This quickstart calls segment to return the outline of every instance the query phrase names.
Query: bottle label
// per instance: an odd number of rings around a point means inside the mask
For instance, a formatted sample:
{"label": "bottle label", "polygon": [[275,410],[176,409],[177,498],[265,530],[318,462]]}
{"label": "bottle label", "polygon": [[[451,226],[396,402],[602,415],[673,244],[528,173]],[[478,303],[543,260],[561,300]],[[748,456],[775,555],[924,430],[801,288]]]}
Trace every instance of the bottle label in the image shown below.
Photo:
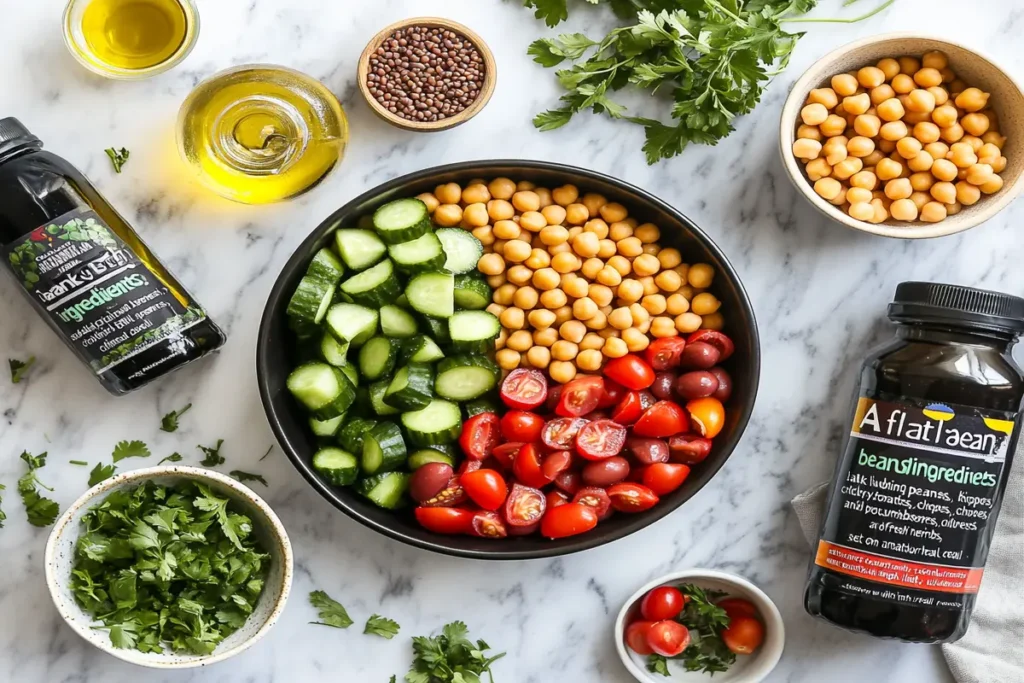
{"label": "bottle label", "polygon": [[858,402],[848,445],[828,502],[825,523],[815,556],[815,564],[843,576],[840,591],[898,603],[943,607],[962,607],[968,595],[979,591],[990,534],[1000,496],[1002,475],[1017,418],[1015,414],[921,401],[891,402],[861,397]]}
{"label": "bottle label", "polygon": [[78,209],[40,227],[4,248],[5,261],[31,299],[45,314],[51,323],[96,373],[100,374],[171,336],[204,320],[206,313],[193,302],[180,300],[91,209]]}

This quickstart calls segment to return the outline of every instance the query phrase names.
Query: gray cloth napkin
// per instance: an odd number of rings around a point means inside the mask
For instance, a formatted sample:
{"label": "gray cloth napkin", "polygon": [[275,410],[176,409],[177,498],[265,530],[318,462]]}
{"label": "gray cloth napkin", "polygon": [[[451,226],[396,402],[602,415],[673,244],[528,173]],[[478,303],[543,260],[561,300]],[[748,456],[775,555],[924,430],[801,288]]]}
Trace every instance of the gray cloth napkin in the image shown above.
{"label": "gray cloth napkin", "polygon": [[[948,665],[957,683],[1024,683],[1024,438],[1017,449],[1015,466],[1011,470],[981,586],[967,633],[960,641],[940,646]],[[828,487],[828,483],[817,485],[794,498],[792,503],[806,540],[813,546],[818,542]]]}

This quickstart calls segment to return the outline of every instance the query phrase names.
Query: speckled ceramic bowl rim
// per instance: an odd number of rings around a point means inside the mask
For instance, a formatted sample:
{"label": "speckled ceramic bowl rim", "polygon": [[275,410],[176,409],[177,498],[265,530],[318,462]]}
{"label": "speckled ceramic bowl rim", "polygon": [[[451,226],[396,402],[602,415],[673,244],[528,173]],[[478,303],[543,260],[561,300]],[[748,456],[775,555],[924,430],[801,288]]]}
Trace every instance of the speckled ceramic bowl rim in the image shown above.
{"label": "speckled ceramic bowl rim", "polygon": [[[294,570],[294,560],[291,544],[283,524],[268,504],[253,490],[230,477],[204,468],[181,466],[156,466],[121,473],[94,486],[81,496],[62,514],[49,535],[44,554],[46,583],[55,606],[63,619],[84,640],[113,656],[139,666],[158,669],[184,669],[208,666],[228,659],[246,650],[266,635],[282,615],[290,593]],[[273,609],[263,624],[251,637],[230,649],[203,657],[185,660],[162,660],[140,661],[128,656],[133,650],[123,650],[100,644],[87,637],[89,629],[69,619],[65,613],[59,591],[62,580],[54,574],[55,555],[60,537],[65,533],[77,531],[68,527],[77,511],[90,504],[97,498],[126,483],[142,481],[162,477],[177,477],[215,482],[245,498],[264,515],[265,520],[253,520],[254,524],[267,523],[266,530],[278,543],[284,565],[281,578],[282,586]]]}
{"label": "speckled ceramic bowl rim", "polygon": [[993,58],[978,49],[942,36],[909,32],[894,32],[864,38],[844,45],[816,60],[793,86],[784,104],[780,120],[780,152],[784,166],[790,179],[803,196],[817,209],[829,218],[850,228],[881,236],[908,239],[934,238],[959,233],[978,226],[996,215],[1019,195],[1024,185],[1024,173],[1020,174],[1013,183],[994,196],[986,199],[985,210],[978,213],[973,220],[960,223],[941,222],[932,224],[924,223],[901,225],[873,224],[853,219],[815,193],[811,185],[804,176],[803,170],[791,151],[796,134],[796,122],[804,99],[812,88],[818,87],[823,66],[836,62],[845,54],[873,44],[908,39],[933,41],[969,52],[999,72],[1024,94],[1024,89],[1016,78]]}
{"label": "speckled ceramic bowl rim", "polygon": [[[705,579],[732,585],[753,597],[756,606],[765,625],[766,632],[779,635],[776,641],[765,640],[765,648],[770,641],[777,645],[769,651],[764,649],[755,654],[759,663],[756,669],[751,669],[749,683],[753,683],[764,680],[774,669],[781,658],[785,643],[785,629],[782,617],[775,603],[759,588],[748,580],[736,575],[712,569],[695,568],[670,573],[655,579],[641,587],[625,601],[618,614],[613,631],[616,650],[623,664],[633,677],[642,683],[662,683],[673,680],[660,676],[655,677],[635,664],[627,651],[624,639],[625,622],[631,607],[653,588],[685,580],[699,584]],[[707,680],[711,683],[716,680],[708,675]]]}

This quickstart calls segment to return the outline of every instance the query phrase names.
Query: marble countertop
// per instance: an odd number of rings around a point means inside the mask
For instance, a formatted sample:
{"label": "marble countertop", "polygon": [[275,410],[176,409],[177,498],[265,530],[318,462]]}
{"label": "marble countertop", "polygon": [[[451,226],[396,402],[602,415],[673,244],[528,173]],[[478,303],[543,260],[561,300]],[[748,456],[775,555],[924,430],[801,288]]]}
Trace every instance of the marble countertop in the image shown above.
{"label": "marble countertop", "polygon": [[[1024,290],[1021,201],[977,230],[932,241],[895,241],[861,235],[827,222],[799,197],[785,177],[777,156],[776,121],[788,88],[808,65],[838,44],[879,32],[910,29],[951,36],[988,50],[1012,72],[1024,75],[1024,46],[1012,38],[1024,12],[1024,0],[978,3],[968,12],[956,0],[903,1],[861,25],[809,24],[788,70],[772,83],[756,113],[739,121],[737,132],[715,148],[691,147],[682,157],[649,168],[641,156],[641,130],[586,114],[556,133],[537,133],[529,119],[558,98],[552,74],[531,63],[524,50],[534,38],[551,33],[515,0],[303,0],[200,0],[203,33],[193,54],[178,69],[143,83],[105,81],[83,70],[66,52],[60,37],[61,0],[6,4],[0,55],[0,116],[16,115],[54,150],[86,172],[229,333],[225,351],[126,398],[110,398],[6,281],[0,291],[0,358],[38,356],[38,364],[25,384],[0,383],[0,482],[6,484],[7,527],[0,531],[0,680],[40,683],[343,681],[381,683],[408,670],[409,639],[458,618],[508,656],[495,666],[500,683],[625,683],[631,679],[616,658],[610,628],[621,602],[641,584],[672,569],[711,567],[743,574],[768,592],[783,612],[788,632],[785,655],[769,681],[951,681],[938,648],[904,645],[852,635],[810,619],[801,608],[801,594],[808,551],[788,502],[793,495],[831,475],[857,363],[868,347],[889,335],[883,314],[897,282],[907,279],[941,280],[1019,293]],[[650,528],[609,546],[557,560],[494,564],[449,558],[390,542],[342,515],[309,489],[278,450],[257,462],[274,440],[259,403],[253,366],[256,332],[265,298],[291,250],[329,213],[368,188],[401,174],[442,163],[497,157],[556,160],[616,175],[670,201],[706,229],[736,264],[757,311],[763,348],[761,391],[746,435],[724,470],[685,507]],[[229,662],[196,672],[144,672],[91,648],[60,621],[43,580],[42,556],[47,530],[28,526],[13,486],[23,467],[18,452],[48,450],[51,462],[41,474],[63,508],[85,490],[89,469],[68,464],[70,459],[106,460],[118,439],[145,439],[159,458],[176,450],[197,463],[196,446],[222,439],[228,467],[260,472],[271,484],[264,493],[290,531],[297,558],[295,593],[282,620],[265,641]],[[187,177],[174,149],[173,126],[179,103],[200,80],[228,66],[252,62],[287,64],[321,79],[340,97],[350,117],[353,137],[343,164],[316,189],[295,201],[260,208],[232,204],[201,189]],[[369,35],[398,18],[431,14],[446,15],[469,25],[490,42],[499,64],[499,85],[491,103],[474,122],[448,133],[429,136],[400,132],[375,118],[357,94],[354,65]],[[324,589],[345,604],[358,622],[376,611],[400,621],[403,633],[393,641],[306,625],[314,616],[304,597],[311,589]],[[160,415],[190,402],[195,406],[175,435],[158,431]],[[608,23],[607,13],[582,7],[568,27],[595,31]],[[123,175],[115,175],[102,149],[126,146],[132,155]],[[839,12],[840,0],[827,0],[817,15]]]}

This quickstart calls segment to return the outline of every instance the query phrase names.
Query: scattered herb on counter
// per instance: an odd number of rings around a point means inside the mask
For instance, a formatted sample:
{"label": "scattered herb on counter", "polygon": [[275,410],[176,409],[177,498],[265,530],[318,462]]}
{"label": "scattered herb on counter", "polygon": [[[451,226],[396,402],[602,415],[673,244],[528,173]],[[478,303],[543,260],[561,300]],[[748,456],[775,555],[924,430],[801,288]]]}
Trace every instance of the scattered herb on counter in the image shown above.
{"label": "scattered herb on counter", "polygon": [[344,629],[354,624],[343,605],[328,596],[324,591],[316,590],[309,594],[309,603],[318,610],[318,616],[321,621],[317,622],[309,622],[313,624],[329,626]]}
{"label": "scattered herb on counter", "polygon": [[[0,507],[0,528],[3,528],[3,523],[6,519],[6,513]],[[7,488],[2,484],[0,484],[0,492],[4,491]],[[2,504],[2,496],[0,496],[0,504]]]}
{"label": "scattered herb on counter", "polygon": [[114,463],[118,462],[123,459],[131,457],[148,457],[152,454],[148,447],[144,442],[137,440],[130,441],[122,440],[116,444],[112,454],[112,458]]}
{"label": "scattered herb on counter", "polygon": [[396,676],[394,675],[392,675],[389,680],[389,683],[396,683]]}
{"label": "scattered herb on counter", "polygon": [[22,381],[36,360],[36,356],[29,356],[28,360],[23,361],[16,359],[8,359],[10,370],[12,383],[17,384]]}
{"label": "scattered herb on counter", "polygon": [[45,451],[36,457],[26,451],[19,456],[28,466],[28,472],[18,480],[18,489],[25,507],[27,518],[30,524],[39,527],[44,527],[53,524],[59,513],[59,507],[56,502],[39,494],[37,487],[41,487],[49,491],[54,491],[40,482],[36,473],[37,470],[45,466],[47,454]]}
{"label": "scattered herb on counter", "polygon": [[70,460],[69,463],[73,465],[82,466],[88,466],[88,464],[86,461],[76,460]]}
{"label": "scattered herb on counter", "polygon": [[727,671],[736,660],[736,656],[726,645],[721,636],[723,630],[728,627],[730,619],[725,609],[715,604],[716,600],[725,596],[724,592],[703,589],[693,584],[684,584],[677,587],[688,599],[682,612],[674,619],[688,628],[691,640],[691,644],[677,656],[669,658],[656,654],[648,655],[646,668],[653,673],[669,676],[668,659],[679,660],[687,671],[713,673]]}
{"label": "scattered herb on counter", "polygon": [[267,450],[263,456],[259,459],[259,461],[263,461],[265,459],[269,456],[273,449],[273,443]]}
{"label": "scattered herb on counter", "polygon": [[262,484],[266,487],[268,487],[268,483],[262,475],[250,473],[239,470],[232,470],[228,474],[240,482],[245,483],[251,481],[256,481]]}
{"label": "scattered herb on counter", "polygon": [[173,410],[163,416],[161,420],[161,431],[170,433],[175,432],[178,428],[178,419],[192,408],[192,404],[190,403],[183,408],[175,411]]}
{"label": "scattered herb on counter", "polygon": [[389,640],[399,633],[400,627],[398,623],[388,618],[373,614],[368,620],[364,629],[364,634],[371,634],[379,636]]}
{"label": "scattered herb on counter", "polygon": [[208,447],[200,445],[196,447],[206,455],[200,464],[206,467],[214,467],[222,464],[225,462],[225,458],[220,455],[220,449],[223,443],[223,439],[218,439],[216,446],[212,447]]}
{"label": "scattered herb on counter", "polygon": [[114,464],[106,465],[101,463],[97,463],[90,473],[88,481],[88,486],[91,487],[113,476],[117,468]]}
{"label": "scattered herb on counter", "polygon": [[113,491],[82,517],[84,532],[76,545],[71,587],[77,602],[98,621],[109,631],[112,644],[118,648],[134,648],[144,652],[161,652],[165,649],[202,655],[212,653],[220,642],[244,624],[262,592],[270,558],[251,535],[252,521],[235,510],[230,500],[218,496],[203,484],[187,481],[170,487],[147,482],[133,488]]}
{"label": "scattered herb on counter", "polygon": [[104,150],[107,155],[110,159],[116,174],[120,174],[131,153],[127,149],[122,147],[119,151],[112,148],[108,148]]}
{"label": "scattered herb on counter", "polygon": [[486,672],[493,683],[493,675],[489,668],[494,662],[506,655],[501,653],[489,658],[484,652],[491,648],[484,640],[477,640],[475,644],[468,637],[468,628],[462,621],[455,621],[443,627],[441,635],[430,637],[417,636],[413,638],[414,659],[411,669],[404,679],[408,683],[460,683],[479,680],[480,675]]}
{"label": "scattered herb on counter", "polygon": [[157,464],[160,465],[166,462],[176,463],[181,461],[184,457],[179,453],[175,452],[160,460]]}

